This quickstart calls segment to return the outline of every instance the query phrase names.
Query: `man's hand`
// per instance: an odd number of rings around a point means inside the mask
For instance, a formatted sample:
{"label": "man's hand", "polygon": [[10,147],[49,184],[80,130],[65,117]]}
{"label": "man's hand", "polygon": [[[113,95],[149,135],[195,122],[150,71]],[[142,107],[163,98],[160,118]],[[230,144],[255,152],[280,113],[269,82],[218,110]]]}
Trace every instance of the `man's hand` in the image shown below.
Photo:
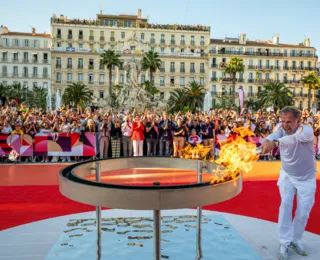
{"label": "man's hand", "polygon": [[262,143],[261,147],[262,145],[262,150],[261,154],[265,154],[271,152],[276,146],[274,142],[272,141],[266,140]]}

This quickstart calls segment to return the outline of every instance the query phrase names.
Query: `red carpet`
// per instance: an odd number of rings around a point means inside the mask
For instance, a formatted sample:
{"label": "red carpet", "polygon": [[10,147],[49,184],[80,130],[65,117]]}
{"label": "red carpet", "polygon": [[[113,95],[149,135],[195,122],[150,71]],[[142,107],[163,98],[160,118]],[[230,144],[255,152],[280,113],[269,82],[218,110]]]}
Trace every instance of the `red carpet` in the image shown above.
{"label": "red carpet", "polygon": [[[57,185],[45,186],[4,186],[0,187],[0,230],[1,230],[36,221],[54,217],[94,210],[94,207],[81,204],[72,201],[62,196]],[[280,199],[278,189],[276,185],[276,181],[244,181],[244,185],[242,193],[232,200],[218,204],[204,207],[204,209],[231,213],[258,218],[271,221],[277,222],[277,218]],[[320,218],[320,192],[316,192],[316,202],[311,213],[307,228],[307,230],[320,235],[320,225],[318,222]],[[320,185],[319,179],[316,184]]]}

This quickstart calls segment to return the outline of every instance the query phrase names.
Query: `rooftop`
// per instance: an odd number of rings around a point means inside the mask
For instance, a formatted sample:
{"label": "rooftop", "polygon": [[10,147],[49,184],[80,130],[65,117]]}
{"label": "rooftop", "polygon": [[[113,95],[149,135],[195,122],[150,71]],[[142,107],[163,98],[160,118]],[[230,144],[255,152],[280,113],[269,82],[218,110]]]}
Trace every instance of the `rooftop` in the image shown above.
{"label": "rooftop", "polygon": [[0,35],[9,36],[19,36],[36,37],[40,37],[51,38],[51,34],[43,33],[36,33],[36,29],[34,28],[31,29],[33,30],[29,33],[25,32],[17,32],[9,31],[7,27],[3,26],[1,26],[0,29]]}

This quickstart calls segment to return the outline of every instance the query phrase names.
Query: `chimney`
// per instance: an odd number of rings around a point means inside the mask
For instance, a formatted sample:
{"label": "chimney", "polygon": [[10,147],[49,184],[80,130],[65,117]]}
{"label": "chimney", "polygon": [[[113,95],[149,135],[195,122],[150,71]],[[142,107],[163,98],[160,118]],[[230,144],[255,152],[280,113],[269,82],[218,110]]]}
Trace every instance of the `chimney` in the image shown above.
{"label": "chimney", "polygon": [[275,34],[273,38],[273,44],[278,45],[279,43],[279,34]]}
{"label": "chimney", "polygon": [[103,13],[103,11],[101,9],[100,12],[101,16]]}
{"label": "chimney", "polygon": [[241,35],[240,33],[239,43],[242,44],[246,44],[246,35],[247,34],[243,33]]}
{"label": "chimney", "polygon": [[138,13],[137,17],[140,18],[142,18],[142,10],[140,9],[138,9]]}
{"label": "chimney", "polygon": [[32,35],[35,36],[36,34],[36,28],[33,27],[32,30]]}
{"label": "chimney", "polygon": [[304,46],[306,47],[310,47],[310,38],[306,38],[304,41]]}

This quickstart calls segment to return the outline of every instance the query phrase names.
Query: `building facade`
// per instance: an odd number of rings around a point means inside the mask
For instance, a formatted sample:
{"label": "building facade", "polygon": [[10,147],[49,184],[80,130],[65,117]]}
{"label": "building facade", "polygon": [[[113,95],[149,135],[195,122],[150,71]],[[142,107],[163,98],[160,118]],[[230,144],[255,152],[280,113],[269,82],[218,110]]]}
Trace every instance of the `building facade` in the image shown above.
{"label": "building facade", "polygon": [[[154,74],[154,85],[160,89],[160,95],[167,99],[174,88],[187,86],[190,81],[195,80],[203,85],[207,84],[208,63],[206,54],[210,43],[210,28],[205,26],[187,26],[150,24],[147,19],[142,18],[140,8],[137,16],[127,15],[105,15],[101,12],[94,21],[90,20],[68,19],[62,16],[58,17],[54,16],[51,19],[51,31],[53,39],[52,58],[53,62],[52,71],[52,83],[53,91],[62,93],[68,84],[72,82],[81,82],[93,89],[95,97],[94,101],[98,103],[108,96],[108,71],[99,65],[100,55],[106,49],[111,49],[120,54],[122,63],[121,68],[114,68],[112,75],[113,84],[123,84],[127,79],[125,68],[129,59],[134,55],[135,59],[141,60],[144,54],[151,50],[159,53],[162,63],[161,69]],[[149,71],[141,71],[138,80],[142,83],[149,79]]]}
{"label": "building facade", "polygon": [[31,91],[35,86],[40,87],[51,88],[51,44],[52,40],[50,34],[42,34],[36,33],[36,29],[34,27],[31,33],[17,32],[10,32],[7,27],[1,25],[0,30],[0,82],[7,85],[10,85],[14,83],[21,83],[21,85],[27,86]]}
{"label": "building facade", "polygon": [[246,99],[258,97],[262,90],[264,84],[272,82],[281,82],[285,83],[287,87],[291,88],[294,94],[295,106],[302,108],[306,107],[308,99],[307,96],[308,90],[304,88],[301,82],[301,78],[309,72],[317,70],[316,66],[317,62],[316,49],[310,46],[310,40],[305,38],[305,42],[297,45],[280,43],[279,35],[275,35],[272,41],[258,41],[247,40],[246,34],[241,34],[239,38],[211,39],[208,64],[209,68],[208,79],[210,83],[209,87],[213,102],[212,107],[227,104],[232,97],[232,76],[224,72],[224,67],[231,57],[236,56],[242,58],[245,68],[244,73],[237,73],[236,78],[236,89],[241,86],[244,91]]}

